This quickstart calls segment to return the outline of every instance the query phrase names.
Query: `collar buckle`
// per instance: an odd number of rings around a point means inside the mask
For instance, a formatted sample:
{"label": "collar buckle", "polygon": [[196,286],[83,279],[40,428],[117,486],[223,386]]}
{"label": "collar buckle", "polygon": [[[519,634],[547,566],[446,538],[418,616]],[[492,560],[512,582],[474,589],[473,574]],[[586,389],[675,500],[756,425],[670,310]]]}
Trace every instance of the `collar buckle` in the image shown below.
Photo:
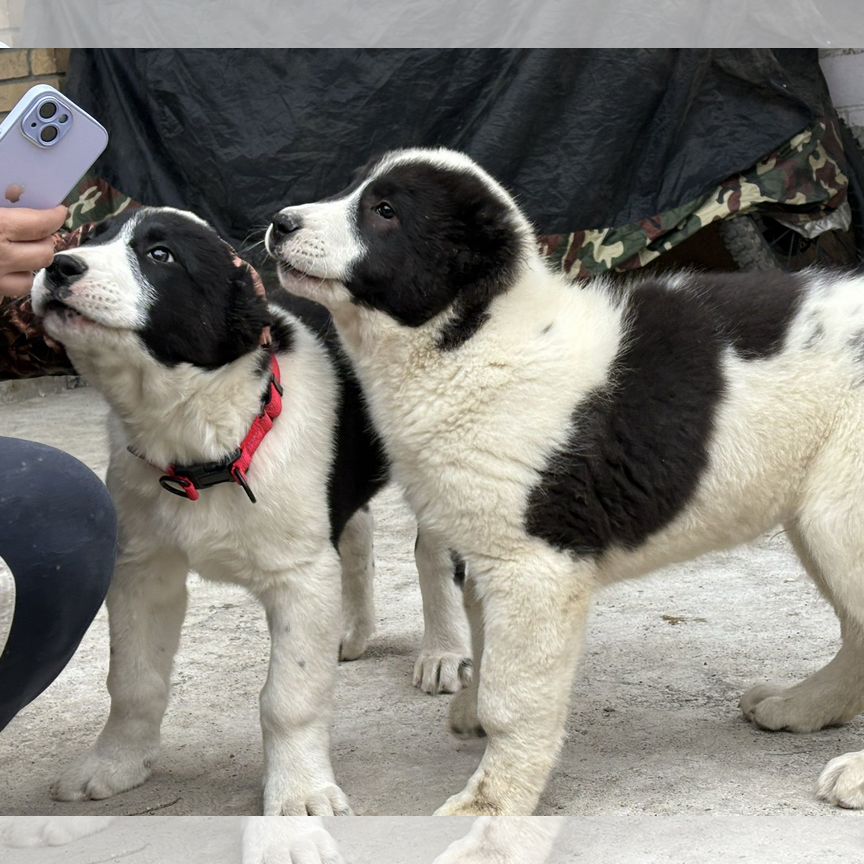
{"label": "collar buckle", "polygon": [[180,497],[184,497],[191,501],[197,501],[200,497],[199,491],[192,480],[186,477],[172,474],[167,474],[159,477],[159,484],[164,490]]}

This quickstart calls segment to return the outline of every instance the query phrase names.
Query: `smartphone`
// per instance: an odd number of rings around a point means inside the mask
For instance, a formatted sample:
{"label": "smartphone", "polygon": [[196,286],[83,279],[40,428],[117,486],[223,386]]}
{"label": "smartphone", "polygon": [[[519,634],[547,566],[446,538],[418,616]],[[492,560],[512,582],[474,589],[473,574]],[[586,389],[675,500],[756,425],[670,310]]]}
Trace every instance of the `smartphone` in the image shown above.
{"label": "smartphone", "polygon": [[0,125],[0,207],[13,207],[49,209],[61,204],[70,192],[108,145],[108,132],[94,118],[50,85],[37,85],[29,90]]}

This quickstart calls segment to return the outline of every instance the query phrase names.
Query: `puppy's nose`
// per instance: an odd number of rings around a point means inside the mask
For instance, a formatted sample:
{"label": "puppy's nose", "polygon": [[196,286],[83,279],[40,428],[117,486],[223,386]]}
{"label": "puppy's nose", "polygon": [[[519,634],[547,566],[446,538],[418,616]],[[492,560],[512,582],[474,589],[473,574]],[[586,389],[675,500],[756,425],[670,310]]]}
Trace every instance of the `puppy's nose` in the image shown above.
{"label": "puppy's nose", "polygon": [[302,227],[302,219],[299,215],[289,212],[281,211],[274,216],[271,224],[271,228],[274,239],[278,242],[285,239],[289,235]]}
{"label": "puppy's nose", "polygon": [[66,287],[81,277],[88,269],[86,262],[78,256],[62,253],[55,255],[52,263],[46,270],[46,275],[50,284],[55,287]]}

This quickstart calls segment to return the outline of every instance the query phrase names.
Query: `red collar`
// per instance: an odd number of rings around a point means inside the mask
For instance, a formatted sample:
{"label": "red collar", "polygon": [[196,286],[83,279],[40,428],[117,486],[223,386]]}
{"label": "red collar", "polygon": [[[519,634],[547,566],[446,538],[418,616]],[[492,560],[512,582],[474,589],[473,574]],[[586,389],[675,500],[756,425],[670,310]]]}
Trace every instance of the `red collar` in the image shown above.
{"label": "red collar", "polygon": [[234,482],[241,486],[252,503],[257,502],[246,477],[256,451],[273,426],[282,409],[282,389],[279,365],[274,354],[271,358],[271,375],[266,393],[262,400],[262,408],[239,448],[223,460],[216,462],[187,465],[170,465],[159,479],[160,485],[167,491],[196,502],[200,497],[200,490],[226,482]]}

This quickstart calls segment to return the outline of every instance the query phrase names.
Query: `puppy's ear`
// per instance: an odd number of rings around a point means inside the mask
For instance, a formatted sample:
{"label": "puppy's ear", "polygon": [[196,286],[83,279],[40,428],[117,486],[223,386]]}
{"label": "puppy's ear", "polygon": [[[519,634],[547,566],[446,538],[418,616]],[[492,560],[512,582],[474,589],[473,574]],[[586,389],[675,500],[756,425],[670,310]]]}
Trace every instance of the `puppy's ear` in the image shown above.
{"label": "puppy's ear", "polygon": [[234,342],[238,355],[250,351],[260,344],[262,331],[270,324],[270,315],[266,299],[258,293],[254,273],[247,267],[237,267],[232,277],[230,300],[228,306],[227,321],[229,338]]}
{"label": "puppy's ear", "polygon": [[466,291],[483,294],[500,289],[507,282],[509,272],[513,269],[519,254],[519,248],[508,209],[505,205],[484,195],[483,197],[466,203],[460,215],[465,230],[455,262],[459,272],[458,277]]}

